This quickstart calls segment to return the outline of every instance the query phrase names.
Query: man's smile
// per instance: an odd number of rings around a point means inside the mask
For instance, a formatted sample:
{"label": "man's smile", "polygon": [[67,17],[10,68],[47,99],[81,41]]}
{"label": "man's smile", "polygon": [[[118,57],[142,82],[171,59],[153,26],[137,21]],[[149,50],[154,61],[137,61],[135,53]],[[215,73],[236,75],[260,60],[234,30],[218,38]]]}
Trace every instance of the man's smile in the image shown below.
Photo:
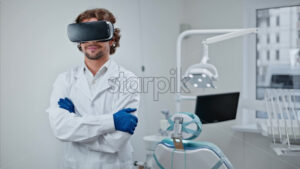
{"label": "man's smile", "polygon": [[90,45],[86,47],[87,50],[94,51],[100,48],[100,46],[96,45]]}

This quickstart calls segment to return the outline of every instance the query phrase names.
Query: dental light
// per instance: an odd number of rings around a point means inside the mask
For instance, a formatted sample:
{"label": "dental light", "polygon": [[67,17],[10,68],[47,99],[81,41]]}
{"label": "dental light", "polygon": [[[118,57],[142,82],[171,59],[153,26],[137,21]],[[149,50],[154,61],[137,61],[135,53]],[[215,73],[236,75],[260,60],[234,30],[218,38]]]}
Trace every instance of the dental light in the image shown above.
{"label": "dental light", "polygon": [[215,88],[213,81],[217,80],[218,78],[218,72],[215,66],[206,62],[209,60],[208,55],[208,45],[204,44],[204,56],[200,63],[195,64],[190,66],[186,71],[186,72],[183,77],[183,84],[187,87],[186,83],[189,82],[193,87],[198,88]]}
{"label": "dental light", "polygon": [[[178,36],[177,41],[176,57],[177,67],[177,94],[176,98],[177,102],[176,107],[177,112],[181,111],[180,110],[180,103],[181,99],[196,99],[192,96],[181,96],[181,80],[186,88],[188,83],[195,88],[215,88],[214,81],[218,80],[218,73],[217,68],[213,65],[208,63],[209,59],[209,54],[208,45],[226,40],[231,39],[252,33],[257,33],[257,28],[248,28],[246,29],[219,29],[197,30],[188,30],[183,32]],[[181,78],[181,45],[183,39],[188,36],[193,35],[202,35],[204,34],[222,34],[207,39],[202,42],[203,46],[203,57],[200,62],[192,65],[188,68]]]}

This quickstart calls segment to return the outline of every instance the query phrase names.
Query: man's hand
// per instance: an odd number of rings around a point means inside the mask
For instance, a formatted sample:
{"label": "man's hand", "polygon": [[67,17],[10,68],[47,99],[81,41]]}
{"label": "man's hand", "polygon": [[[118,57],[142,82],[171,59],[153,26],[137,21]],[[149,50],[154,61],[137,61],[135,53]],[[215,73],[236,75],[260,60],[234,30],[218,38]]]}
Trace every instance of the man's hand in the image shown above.
{"label": "man's hand", "polygon": [[59,107],[63,109],[67,110],[71,113],[75,113],[75,108],[73,103],[69,98],[65,97],[64,99],[60,98],[58,102]]}
{"label": "man's hand", "polygon": [[114,114],[113,115],[115,127],[115,129],[120,131],[127,132],[131,134],[133,134],[138,122],[138,118],[130,113],[134,112],[138,109],[128,108],[127,108],[119,111]]}

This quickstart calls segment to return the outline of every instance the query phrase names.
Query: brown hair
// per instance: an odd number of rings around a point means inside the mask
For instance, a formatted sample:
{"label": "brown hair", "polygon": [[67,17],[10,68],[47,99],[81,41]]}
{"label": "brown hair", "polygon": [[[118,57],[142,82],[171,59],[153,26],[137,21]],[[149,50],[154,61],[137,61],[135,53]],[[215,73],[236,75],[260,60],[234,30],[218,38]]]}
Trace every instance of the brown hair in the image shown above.
{"label": "brown hair", "polygon": [[[108,21],[112,23],[113,24],[115,24],[116,20],[115,16],[108,10],[103,8],[95,8],[97,9],[92,9],[84,11],[84,12],[77,16],[77,17],[75,21],[77,23],[81,23],[84,19],[97,18],[99,21],[102,20]],[[119,42],[120,40],[120,29],[118,28],[114,28],[114,32],[112,40],[114,42],[112,46],[110,48],[110,54],[114,54],[116,50],[116,48],[120,46]],[[82,50],[79,43],[78,48],[81,52]]]}

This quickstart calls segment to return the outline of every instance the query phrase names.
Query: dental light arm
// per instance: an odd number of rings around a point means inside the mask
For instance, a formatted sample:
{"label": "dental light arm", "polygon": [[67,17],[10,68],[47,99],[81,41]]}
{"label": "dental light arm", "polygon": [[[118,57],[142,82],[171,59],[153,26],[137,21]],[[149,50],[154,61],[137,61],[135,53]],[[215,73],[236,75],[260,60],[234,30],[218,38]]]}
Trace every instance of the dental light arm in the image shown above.
{"label": "dental light arm", "polygon": [[203,57],[201,61],[201,63],[207,63],[209,59],[208,54],[209,50],[208,52],[208,45],[203,43]]}
{"label": "dental light arm", "polygon": [[209,38],[203,41],[202,43],[207,45],[219,42],[230,39],[236,38],[240,36],[246,35],[251,33],[255,33],[257,32],[257,28],[249,28],[247,29],[242,29],[238,31],[228,33]]}
{"label": "dental light arm", "polygon": [[216,36],[209,38],[208,38],[202,42],[203,46],[203,51],[204,49],[203,55],[203,59],[202,57],[201,63],[207,63],[209,61],[208,52],[208,45],[211,44],[219,42],[230,39],[236,38],[240,36],[246,35],[252,33],[257,33],[257,28],[249,28],[247,29],[243,29],[228,33]]}

